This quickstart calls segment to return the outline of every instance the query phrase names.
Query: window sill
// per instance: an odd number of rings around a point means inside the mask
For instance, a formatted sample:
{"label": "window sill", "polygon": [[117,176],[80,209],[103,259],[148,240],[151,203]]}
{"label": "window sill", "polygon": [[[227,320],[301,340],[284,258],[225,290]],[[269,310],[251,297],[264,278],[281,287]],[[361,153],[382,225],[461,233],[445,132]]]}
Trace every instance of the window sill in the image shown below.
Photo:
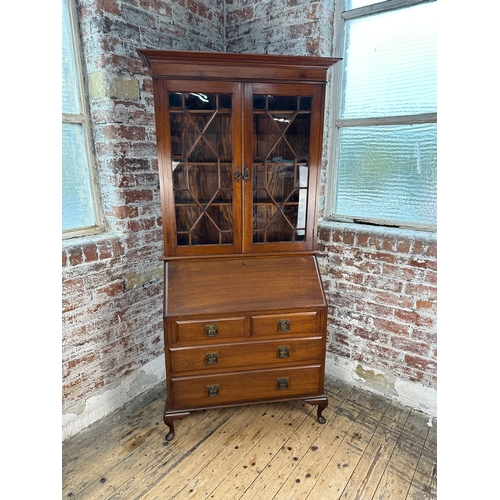
{"label": "window sill", "polygon": [[365,223],[336,221],[321,219],[318,222],[318,236],[323,231],[333,231],[368,234],[375,237],[393,237],[399,239],[413,239],[425,240],[429,242],[437,242],[437,235],[436,231],[413,228],[406,228],[378,225]]}

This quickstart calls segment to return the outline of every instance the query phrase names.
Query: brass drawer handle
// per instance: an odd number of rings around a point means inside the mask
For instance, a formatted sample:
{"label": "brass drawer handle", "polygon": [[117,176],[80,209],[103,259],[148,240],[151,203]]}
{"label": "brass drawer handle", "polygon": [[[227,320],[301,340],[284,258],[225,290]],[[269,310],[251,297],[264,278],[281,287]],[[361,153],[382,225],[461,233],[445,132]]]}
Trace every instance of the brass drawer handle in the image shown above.
{"label": "brass drawer handle", "polygon": [[289,358],[289,346],[281,346],[279,347],[278,348],[277,357],[281,359],[288,358]]}
{"label": "brass drawer handle", "polygon": [[281,378],[277,379],[277,389],[280,390],[285,390],[289,388],[288,386],[289,378]]}
{"label": "brass drawer handle", "polygon": [[282,332],[289,331],[290,331],[290,321],[289,319],[286,319],[282,320],[278,320],[278,331]]}
{"label": "brass drawer handle", "polygon": [[205,325],[205,335],[210,337],[217,336],[218,334],[218,325],[216,324],[209,324]]}
{"label": "brass drawer handle", "polygon": [[205,363],[208,364],[217,364],[218,362],[218,353],[216,352],[209,352],[211,353],[206,353],[205,358]]}
{"label": "brass drawer handle", "polygon": [[207,388],[207,396],[210,397],[214,397],[219,396],[219,386],[218,384],[216,385],[210,385],[206,386]]}

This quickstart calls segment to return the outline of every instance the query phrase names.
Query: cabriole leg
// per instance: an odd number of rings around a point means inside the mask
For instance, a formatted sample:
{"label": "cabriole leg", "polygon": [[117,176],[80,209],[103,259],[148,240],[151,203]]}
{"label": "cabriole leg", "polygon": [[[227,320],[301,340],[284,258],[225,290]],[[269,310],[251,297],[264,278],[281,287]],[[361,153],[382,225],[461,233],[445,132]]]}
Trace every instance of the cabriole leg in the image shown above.
{"label": "cabriole leg", "polygon": [[164,412],[164,423],[168,426],[169,430],[165,439],[170,442],[174,437],[175,433],[174,424],[174,420],[182,419],[188,416],[191,412],[178,412],[180,413]]}
{"label": "cabriole leg", "polygon": [[313,405],[318,405],[317,414],[317,421],[322,424],[326,423],[326,420],[322,415],[323,410],[328,406],[328,398],[325,396],[320,396],[320,397],[309,399],[304,400],[305,403]]}

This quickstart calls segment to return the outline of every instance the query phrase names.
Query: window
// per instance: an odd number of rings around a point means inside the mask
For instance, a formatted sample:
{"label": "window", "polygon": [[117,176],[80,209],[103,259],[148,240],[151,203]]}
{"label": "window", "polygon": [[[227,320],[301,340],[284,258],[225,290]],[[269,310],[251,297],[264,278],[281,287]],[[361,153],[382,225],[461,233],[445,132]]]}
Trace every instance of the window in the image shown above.
{"label": "window", "polygon": [[77,33],[76,10],[74,0],[62,0],[62,9],[62,122],[62,220],[63,238],[99,232],[102,230],[101,215],[96,202],[98,198],[94,172],[94,164],[91,145],[91,135],[86,97],[84,90],[80,54],[79,38]]}
{"label": "window", "polygon": [[334,172],[330,180],[325,216],[334,220],[345,220],[422,229],[435,229],[437,207],[437,155],[436,2],[431,0],[336,0],[336,18],[341,22],[336,27],[336,52],[344,60],[334,66],[336,86],[340,91],[339,95],[332,99]]}

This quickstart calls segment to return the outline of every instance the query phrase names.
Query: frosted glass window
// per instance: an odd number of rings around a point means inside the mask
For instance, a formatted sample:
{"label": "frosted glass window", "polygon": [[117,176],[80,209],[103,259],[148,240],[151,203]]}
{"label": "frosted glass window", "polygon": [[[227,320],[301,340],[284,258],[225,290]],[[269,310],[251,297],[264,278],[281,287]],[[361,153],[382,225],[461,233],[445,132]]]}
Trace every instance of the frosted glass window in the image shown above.
{"label": "frosted glass window", "polygon": [[384,225],[398,225],[425,228],[434,227],[437,221],[437,76],[436,62],[437,2],[433,1],[391,9],[391,2],[379,2],[368,0],[345,0],[344,11],[378,3],[384,11],[372,14],[368,8],[346,15],[343,22],[344,44],[336,138],[335,182],[332,202],[328,208],[332,216]]}
{"label": "frosted glass window", "polygon": [[345,5],[346,10],[348,10],[366,6],[373,4],[380,3],[384,1],[385,0],[346,0],[346,7]]}
{"label": "frosted glass window", "polygon": [[77,54],[78,47],[74,25],[72,19],[73,0],[62,0],[62,230],[65,237],[74,235],[76,231],[95,232],[97,228],[93,185],[89,149],[86,141],[89,134],[85,132],[88,124],[85,108],[82,104],[83,95],[80,87],[82,79]]}
{"label": "frosted glass window", "polygon": [[435,112],[437,107],[436,76],[436,1],[408,8],[395,10],[348,21],[345,25],[345,45],[344,80],[340,119],[352,118],[390,116]]}
{"label": "frosted glass window", "polygon": [[436,199],[437,195],[436,182],[436,124],[364,127],[348,127],[341,129],[340,136],[341,149],[339,154],[338,171],[337,213],[357,218],[377,218],[382,220],[401,221],[412,223],[431,224],[436,223]]}
{"label": "frosted glass window", "polygon": [[70,21],[70,14],[68,10],[68,5],[66,0],[62,2],[63,11],[62,21],[62,112],[76,114],[80,113],[79,92],[79,77],[76,64],[76,60],[72,38],[72,29]]}
{"label": "frosted glass window", "polygon": [[63,229],[70,229],[90,226],[94,226],[94,214],[92,202],[92,190],[90,182],[90,175],[87,159],[85,141],[82,126],[78,124],[63,124],[62,131],[62,158],[63,162],[62,191]]}

